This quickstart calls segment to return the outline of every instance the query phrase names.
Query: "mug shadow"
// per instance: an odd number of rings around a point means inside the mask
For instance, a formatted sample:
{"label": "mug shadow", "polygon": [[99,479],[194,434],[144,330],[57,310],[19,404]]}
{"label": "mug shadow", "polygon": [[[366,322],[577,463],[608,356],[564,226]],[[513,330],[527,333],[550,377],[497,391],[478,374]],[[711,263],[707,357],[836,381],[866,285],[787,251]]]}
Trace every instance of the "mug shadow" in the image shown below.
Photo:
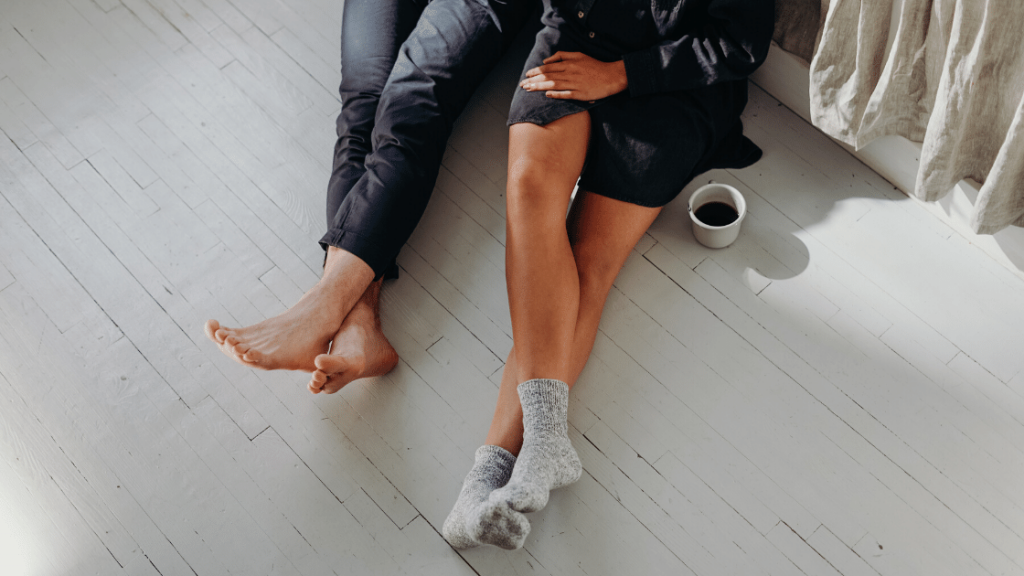
{"label": "mug shadow", "polygon": [[[785,280],[795,277],[806,269],[810,261],[809,247],[796,235],[802,229],[743,182],[726,170],[713,170],[699,176],[684,189],[677,198],[667,205],[649,230],[648,235],[690,267],[695,268],[707,258],[711,258],[757,294],[773,280]],[[727,184],[737,188],[746,200],[747,208],[737,240],[727,247],[715,249],[703,246],[696,240],[688,210],[688,199],[699,187],[712,182]]]}

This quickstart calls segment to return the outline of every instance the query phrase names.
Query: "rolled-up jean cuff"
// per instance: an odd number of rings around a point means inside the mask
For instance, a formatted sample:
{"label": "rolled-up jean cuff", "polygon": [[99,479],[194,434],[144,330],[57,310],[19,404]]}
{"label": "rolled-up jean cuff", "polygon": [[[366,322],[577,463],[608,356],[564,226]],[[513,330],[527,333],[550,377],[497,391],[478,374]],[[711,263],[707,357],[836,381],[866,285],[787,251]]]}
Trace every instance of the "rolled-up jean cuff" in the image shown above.
{"label": "rolled-up jean cuff", "polygon": [[320,246],[325,250],[325,264],[326,262],[326,252],[329,246],[333,246],[348,251],[365,262],[374,271],[374,282],[382,278],[389,279],[398,278],[398,269],[393,256],[385,253],[369,238],[349,230],[334,229],[328,231],[319,241]]}

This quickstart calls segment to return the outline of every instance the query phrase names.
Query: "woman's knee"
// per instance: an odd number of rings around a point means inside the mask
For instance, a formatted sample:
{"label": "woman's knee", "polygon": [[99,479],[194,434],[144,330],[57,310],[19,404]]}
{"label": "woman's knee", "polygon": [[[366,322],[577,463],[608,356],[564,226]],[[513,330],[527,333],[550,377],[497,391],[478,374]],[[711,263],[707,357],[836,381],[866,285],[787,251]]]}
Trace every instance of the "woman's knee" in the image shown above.
{"label": "woman's knee", "polygon": [[571,193],[582,169],[586,153],[589,134],[589,115],[585,112],[557,119],[543,126],[526,123],[513,124],[510,129],[507,193],[510,220],[525,217],[540,217],[564,219]]}
{"label": "woman's knee", "polygon": [[546,177],[543,168],[532,167],[514,176],[510,174],[506,192],[507,196],[507,216],[511,225],[527,223],[553,230],[560,228],[564,234],[565,228],[564,220],[572,190],[571,186],[566,186],[552,181],[551,177]]}
{"label": "woman's knee", "polygon": [[528,209],[548,203],[552,203],[556,196],[562,194],[567,197],[571,194],[571,190],[563,190],[551,176],[550,170],[541,161],[525,160],[517,163],[509,169],[507,185],[507,192],[510,209]]}

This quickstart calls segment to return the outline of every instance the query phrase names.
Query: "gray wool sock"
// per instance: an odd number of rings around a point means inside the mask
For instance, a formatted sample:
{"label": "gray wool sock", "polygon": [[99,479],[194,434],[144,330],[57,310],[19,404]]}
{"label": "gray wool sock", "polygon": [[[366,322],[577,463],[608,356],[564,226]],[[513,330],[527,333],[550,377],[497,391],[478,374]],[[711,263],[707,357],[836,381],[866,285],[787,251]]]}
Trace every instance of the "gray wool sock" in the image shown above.
{"label": "gray wool sock", "polygon": [[442,535],[456,549],[470,548],[483,544],[489,544],[510,550],[521,548],[530,529],[529,521],[521,514],[509,509],[480,510],[481,505],[485,504],[490,493],[506,484],[512,473],[516,457],[499,446],[484,445],[476,450],[474,464],[466,478],[456,503],[442,526]]}
{"label": "gray wool sock", "polygon": [[534,379],[522,383],[517,388],[524,414],[524,441],[510,479],[504,487],[493,491],[488,499],[491,511],[503,504],[515,511],[525,513],[540,510],[546,505],[550,491],[570,484],[578,480],[582,472],[580,460],[568,437],[567,411],[568,407],[568,386],[564,382],[550,379]]}

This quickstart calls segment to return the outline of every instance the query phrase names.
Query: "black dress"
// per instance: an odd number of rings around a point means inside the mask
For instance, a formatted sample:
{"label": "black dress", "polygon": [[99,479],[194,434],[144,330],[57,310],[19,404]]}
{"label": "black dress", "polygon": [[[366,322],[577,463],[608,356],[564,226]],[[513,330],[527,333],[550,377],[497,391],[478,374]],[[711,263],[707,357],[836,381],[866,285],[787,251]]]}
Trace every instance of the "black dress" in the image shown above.
{"label": "black dress", "polygon": [[747,101],[747,77],[764,61],[771,40],[774,14],[774,0],[544,0],[543,28],[538,33],[523,74],[557,51],[580,52],[604,62],[624,60],[629,87],[625,92],[594,102],[547,98],[542,91],[517,90],[511,106],[509,124],[526,122],[543,125],[565,116],[587,110],[591,114],[592,127],[586,162],[580,181],[580,189],[643,206],[658,207],[669,203],[694,177],[711,168],[745,168],[760,158],[761,150],[742,134],[740,115]]}

